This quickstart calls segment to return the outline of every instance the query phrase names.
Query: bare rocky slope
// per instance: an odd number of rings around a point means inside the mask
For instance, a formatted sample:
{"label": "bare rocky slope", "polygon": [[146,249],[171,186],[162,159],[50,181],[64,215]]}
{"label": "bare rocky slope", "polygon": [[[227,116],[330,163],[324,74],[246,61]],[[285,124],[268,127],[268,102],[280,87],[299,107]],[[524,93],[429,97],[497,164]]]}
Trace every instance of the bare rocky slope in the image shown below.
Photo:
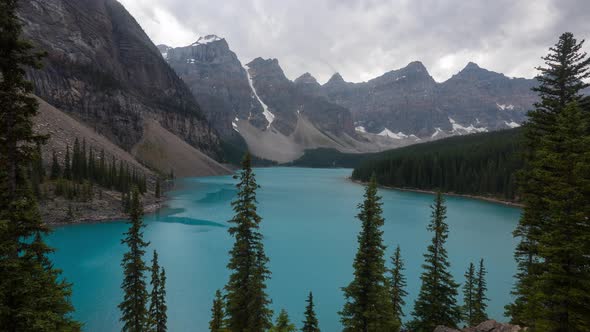
{"label": "bare rocky slope", "polygon": [[20,2],[19,14],[23,21],[25,37],[29,39],[40,49],[48,53],[42,69],[29,71],[28,76],[33,81],[36,94],[52,105],[86,123],[117,145],[128,151],[144,137],[144,120],[154,120],[164,128],[196,148],[213,157],[220,156],[219,139],[214,129],[209,126],[198,104],[186,86],[162,58],[159,51],[132,17],[119,2],[112,0],[32,0]]}

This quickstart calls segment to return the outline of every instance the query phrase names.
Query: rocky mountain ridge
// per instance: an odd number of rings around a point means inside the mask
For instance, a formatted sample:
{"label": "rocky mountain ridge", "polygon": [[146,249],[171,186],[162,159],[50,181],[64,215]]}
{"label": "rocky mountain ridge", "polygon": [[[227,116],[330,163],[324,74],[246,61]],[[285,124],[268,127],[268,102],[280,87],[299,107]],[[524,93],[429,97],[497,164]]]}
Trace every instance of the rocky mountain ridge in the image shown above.
{"label": "rocky mountain ridge", "polygon": [[221,155],[219,139],[214,129],[210,127],[199,105],[187,87],[162,58],[159,50],[123,6],[115,0],[59,0],[51,1],[31,0],[20,3],[19,15],[23,23],[24,37],[32,41],[37,48],[48,53],[41,70],[30,70],[26,73],[34,85],[36,94],[50,104],[89,125],[96,131],[127,151],[131,151],[144,135],[145,120],[154,120],[164,128],[196,148],[216,158]]}
{"label": "rocky mountain ridge", "polygon": [[[172,48],[163,45],[159,46],[162,55],[188,85],[199,102],[205,107],[208,118],[217,130],[226,135],[242,136],[252,151],[254,145],[261,145],[260,140],[273,138],[274,142],[289,141],[298,146],[290,158],[307,148],[322,147],[334,148],[344,152],[371,152],[451,136],[518,127],[525,120],[527,112],[536,100],[536,95],[529,89],[536,84],[534,80],[509,78],[501,74],[486,70],[471,62],[461,71],[446,81],[439,83],[434,80],[421,62],[415,61],[400,69],[391,71],[366,82],[356,83],[346,82],[338,72],[322,85],[308,72],[292,81],[286,77],[277,59],[257,58],[243,66],[225,39],[211,34],[186,47]],[[313,137],[293,138],[299,121],[302,117],[320,134]],[[262,153],[266,159],[279,160],[274,153]],[[284,138],[279,139],[265,132],[273,130]],[[261,132],[245,133],[252,128]],[[207,39],[207,43],[198,41]]]}

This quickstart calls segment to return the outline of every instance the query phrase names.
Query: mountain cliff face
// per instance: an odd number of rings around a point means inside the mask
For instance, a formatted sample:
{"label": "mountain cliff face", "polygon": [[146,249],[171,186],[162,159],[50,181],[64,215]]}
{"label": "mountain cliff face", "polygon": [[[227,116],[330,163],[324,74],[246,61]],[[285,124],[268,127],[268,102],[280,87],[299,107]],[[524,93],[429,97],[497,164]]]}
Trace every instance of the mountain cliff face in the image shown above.
{"label": "mountain cliff face", "polygon": [[247,73],[234,52],[231,51],[225,39],[213,35],[209,35],[186,47],[168,48],[161,46],[161,51],[166,60],[187,85],[203,108],[209,120],[224,137],[235,135],[232,124],[235,118],[247,119],[258,128],[264,128],[269,124],[263,114],[263,107],[254,94],[249,83]]}
{"label": "mountain cliff face", "polygon": [[509,78],[501,74],[483,69],[471,62],[461,71],[448,80],[442,83],[435,82],[421,62],[413,62],[404,68],[389,72],[368,82],[354,83],[345,82],[339,74],[335,74],[328,82],[321,87],[321,92],[332,101],[351,110],[357,124],[362,130],[383,135],[394,133],[406,135],[413,134],[422,138],[439,138],[450,135],[489,131],[515,127],[525,120],[526,114],[536,100],[536,94],[530,90],[535,84],[534,80]]}
{"label": "mountain cliff face", "polygon": [[160,44],[158,48],[164,58],[188,86],[197,100],[202,106],[209,120],[225,139],[232,141],[243,140],[251,151],[260,157],[283,162],[292,160],[300,156],[306,148],[327,147],[356,151],[356,135],[351,114],[348,109],[331,102],[324,96],[319,93],[321,87],[310,74],[292,82],[285,76],[277,60],[257,58],[244,66],[229,47],[225,39],[212,35],[198,38],[195,43],[185,47],[172,48]]}
{"label": "mountain cliff face", "polygon": [[208,124],[198,104],[186,86],[166,63],[157,47],[153,44],[137,23],[121,4],[114,0],[31,0],[20,2],[19,16],[23,19],[25,36],[41,49],[48,52],[43,69],[27,72],[34,84],[35,93],[52,105],[85,122],[120,146],[129,151],[144,135],[145,119],[155,120],[163,127],[195,147],[215,157],[219,152],[219,143],[216,133]]}

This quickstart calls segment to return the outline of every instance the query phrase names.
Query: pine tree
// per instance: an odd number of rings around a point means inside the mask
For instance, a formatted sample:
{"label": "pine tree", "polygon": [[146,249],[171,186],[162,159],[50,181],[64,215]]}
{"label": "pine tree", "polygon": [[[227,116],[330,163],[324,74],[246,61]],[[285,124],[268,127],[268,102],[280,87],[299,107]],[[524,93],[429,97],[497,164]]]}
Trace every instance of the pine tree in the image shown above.
{"label": "pine tree", "polygon": [[[557,288],[546,288],[542,286],[555,275],[550,272],[551,267],[564,263],[554,263],[550,257],[552,252],[566,253],[568,246],[564,245],[563,249],[551,240],[562,237],[567,233],[567,223],[560,219],[573,220],[576,211],[583,211],[590,200],[586,193],[583,173],[571,173],[575,169],[565,170],[561,167],[568,162],[572,165],[577,165],[573,161],[581,157],[588,148],[575,151],[572,145],[561,145],[560,140],[578,144],[588,135],[587,131],[576,139],[572,136],[565,137],[564,131],[583,131],[583,129],[570,127],[563,123],[563,113],[571,103],[581,100],[581,90],[589,85],[582,81],[590,76],[590,58],[586,58],[586,53],[580,52],[584,41],[578,42],[571,33],[563,33],[558,42],[544,59],[547,66],[538,68],[540,74],[537,78],[540,84],[536,90],[541,100],[529,114],[529,121],[525,126],[526,156],[526,165],[520,177],[520,191],[525,208],[514,234],[520,241],[514,254],[518,265],[517,282],[514,288],[515,301],[507,307],[507,312],[512,318],[512,322],[529,327],[534,331],[567,331],[564,326],[570,326],[582,312],[572,306],[569,300],[548,300],[547,295],[575,299],[565,294],[576,288],[567,282],[551,285]],[[571,182],[570,189],[581,194],[580,203],[572,210],[561,210],[562,214],[556,215],[556,206],[563,189],[552,185]],[[575,124],[582,127],[589,117],[587,113],[579,114],[574,105],[567,116],[581,120]],[[583,252],[569,247],[569,253],[561,257],[576,262],[578,257],[588,256],[589,251]],[[579,268],[566,263],[567,270],[575,271]],[[569,313],[550,314],[547,310],[555,312],[564,310]],[[570,202],[575,199],[566,195],[563,200]],[[557,124],[561,117],[562,125]],[[569,238],[565,243],[572,244]],[[573,197],[580,198],[572,193]]]}
{"label": "pine tree", "polygon": [[156,198],[160,198],[161,196],[161,190],[160,179],[159,176],[156,180],[155,191],[155,196]]}
{"label": "pine tree", "polygon": [[473,263],[470,263],[469,267],[465,275],[465,282],[463,285],[463,298],[464,302],[463,311],[463,318],[468,326],[476,326],[478,323],[476,319],[475,309],[477,293],[476,295],[476,284],[477,282],[475,274],[475,267]]}
{"label": "pine tree", "polygon": [[425,259],[425,264],[421,265],[424,271],[421,275],[422,285],[417,299],[415,303],[413,315],[415,319],[410,323],[411,329],[420,332],[430,332],[434,330],[436,326],[441,325],[455,328],[461,319],[461,311],[456,302],[457,290],[459,285],[455,283],[452,276],[449,271],[450,264],[445,246],[446,241],[448,237],[448,226],[445,221],[446,217],[446,208],[442,194],[439,191],[436,196],[432,211],[431,222],[427,229],[435,233],[432,239],[432,244],[428,246],[428,252],[424,255]]}
{"label": "pine tree", "polygon": [[286,311],[287,310],[282,309],[280,312],[275,324],[269,331],[270,332],[294,332],[297,330],[296,329],[295,325],[290,322],[288,315]]}
{"label": "pine tree", "polygon": [[55,151],[53,151],[52,154],[52,163],[51,170],[50,179],[55,180],[61,176],[61,169]]}
{"label": "pine tree", "polygon": [[71,292],[70,285],[63,281],[59,271],[52,266],[47,258],[52,250],[43,241],[43,236],[51,231],[42,222],[36,201],[31,191],[29,174],[26,169],[33,163],[37,145],[45,141],[46,137],[37,135],[33,132],[33,118],[38,112],[38,101],[32,96],[33,88],[31,83],[25,79],[25,68],[39,68],[42,55],[33,51],[33,47],[28,41],[21,39],[21,21],[17,14],[17,0],[5,0],[0,2],[0,326],[3,331],[77,331],[81,326],[70,317],[73,308],[69,300]]}
{"label": "pine tree", "polygon": [[305,319],[303,324],[302,332],[320,332],[318,320],[315,313],[314,309],[314,305],[312,292],[310,292],[307,301],[306,299],[307,304],[305,312]]}
{"label": "pine tree", "polygon": [[224,309],[224,305],[222,295],[220,290],[216,291],[211,311],[212,315],[211,321],[209,323],[209,328],[211,332],[220,332],[225,331],[224,326],[224,320],[225,316]]}
{"label": "pine tree", "polygon": [[358,205],[360,211],[357,217],[362,223],[361,231],[358,236],[359,247],[353,264],[354,270],[354,279],[348,286],[343,288],[346,302],[340,313],[344,331],[397,331],[400,327],[394,319],[393,309],[389,292],[389,284],[387,279],[384,255],[385,249],[382,238],[383,233],[381,229],[384,223],[382,216],[381,199],[377,194],[377,185],[375,176],[373,176],[364,194],[364,203]]}
{"label": "pine tree", "polygon": [[151,282],[150,280],[151,287],[149,313],[149,322],[147,330],[154,332],[163,332],[167,331],[167,316],[166,311],[167,309],[165,299],[165,280],[161,279],[162,275],[164,275],[164,269],[160,269],[157,252],[154,249],[153,254],[151,272]]}
{"label": "pine tree", "polygon": [[406,304],[404,299],[407,294],[405,288],[407,284],[404,274],[405,267],[404,266],[404,262],[401,256],[401,249],[398,245],[392,258],[392,262],[393,268],[391,271],[391,276],[389,282],[391,286],[391,293],[392,303],[394,318],[400,327],[402,323],[402,317],[404,316],[403,307]]}
{"label": "pine tree", "polygon": [[73,178],[72,175],[72,170],[71,166],[70,153],[69,146],[66,146],[66,153],[64,163],[64,172],[63,177],[68,180],[70,180]]}
{"label": "pine tree", "polygon": [[488,319],[486,312],[488,298],[486,297],[487,287],[487,283],[485,279],[487,272],[484,265],[484,260],[481,258],[475,281],[475,290],[474,303],[473,322],[472,326],[478,325],[480,323]]}
{"label": "pine tree", "polygon": [[121,287],[124,293],[124,299],[118,306],[122,315],[120,320],[124,323],[122,331],[139,332],[144,331],[148,322],[148,314],[147,310],[148,294],[146,287],[145,273],[148,269],[143,259],[145,253],[145,249],[150,243],[143,241],[143,232],[142,230],[145,226],[142,220],[143,210],[141,206],[137,189],[132,190],[131,204],[129,214],[130,219],[129,224],[129,230],[125,233],[125,237],[121,242],[129,247],[129,251],[124,256],[121,264],[124,270],[124,278]]}
{"label": "pine tree", "polygon": [[256,182],[254,174],[251,168],[251,159],[248,153],[242,163],[242,171],[235,178],[239,179],[237,186],[238,192],[236,200],[232,204],[235,215],[230,221],[233,225],[229,228],[229,232],[236,240],[230,254],[230,261],[227,266],[232,272],[225,288],[227,293],[226,302],[227,328],[232,331],[244,331],[253,332],[264,331],[271,327],[272,312],[268,307],[270,301],[266,292],[266,281],[270,276],[270,272],[267,268],[268,259],[265,254],[262,242],[263,236],[259,231],[259,226],[262,219],[257,213],[256,191],[259,187]]}

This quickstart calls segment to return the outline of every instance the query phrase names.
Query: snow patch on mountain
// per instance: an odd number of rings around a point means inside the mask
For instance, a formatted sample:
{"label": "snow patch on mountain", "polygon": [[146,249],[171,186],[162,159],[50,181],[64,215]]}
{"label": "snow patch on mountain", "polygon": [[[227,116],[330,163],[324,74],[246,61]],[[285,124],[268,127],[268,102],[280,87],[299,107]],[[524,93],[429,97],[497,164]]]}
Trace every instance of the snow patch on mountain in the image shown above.
{"label": "snow patch on mountain", "polygon": [[389,137],[395,139],[403,139],[408,138],[408,135],[407,135],[402,132],[395,133],[386,128],[377,135],[382,136]]}
{"label": "snow patch on mountain", "polygon": [[431,136],[431,138],[434,138],[438,136],[440,134],[445,132],[439,127],[437,127],[436,126],[435,131]]}
{"label": "snow patch on mountain", "polygon": [[209,44],[209,43],[222,40],[223,39],[215,35],[206,35],[208,36],[201,37],[194,43],[189,46],[191,46],[195,47],[196,46]]}
{"label": "snow patch on mountain", "polygon": [[502,104],[496,103],[497,108],[500,110],[514,110],[514,105],[510,104]]}
{"label": "snow patch on mountain", "polygon": [[262,100],[257,93],[257,92],[254,86],[252,78],[247,67],[245,66],[244,68],[246,72],[249,84],[250,87],[253,95],[263,107],[263,114],[268,122],[267,129],[270,128],[271,125],[275,118],[275,115],[271,112],[270,112],[268,107]]}
{"label": "snow patch on mountain", "polygon": [[449,116],[449,121],[451,124],[453,129],[452,132],[456,134],[468,134],[475,133],[486,132],[489,130],[485,127],[476,127],[472,124],[471,124],[467,127],[462,126]]}
{"label": "snow patch on mountain", "polygon": [[357,126],[356,128],[355,126],[355,131],[363,133],[366,133],[367,132],[364,126]]}
{"label": "snow patch on mountain", "polygon": [[237,123],[239,120],[236,116],[233,122],[232,120],[232,126],[233,130],[234,130],[239,133],[238,127]]}
{"label": "snow patch on mountain", "polygon": [[515,128],[520,127],[520,124],[517,123],[513,121],[509,122],[508,121],[504,121],[504,122],[507,126],[511,128]]}

